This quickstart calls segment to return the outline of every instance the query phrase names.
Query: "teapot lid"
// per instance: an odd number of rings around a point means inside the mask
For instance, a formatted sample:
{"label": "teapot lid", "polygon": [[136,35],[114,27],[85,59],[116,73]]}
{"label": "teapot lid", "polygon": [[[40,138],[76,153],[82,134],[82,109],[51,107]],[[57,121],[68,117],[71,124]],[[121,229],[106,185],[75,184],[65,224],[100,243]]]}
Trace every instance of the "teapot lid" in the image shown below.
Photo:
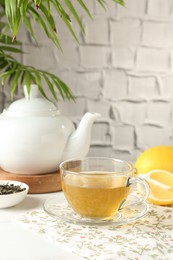
{"label": "teapot lid", "polygon": [[29,95],[25,84],[24,89],[25,98],[20,99],[12,103],[6,111],[5,109],[3,113],[10,116],[18,116],[16,117],[25,116],[54,116],[59,114],[59,112],[56,106],[51,102],[43,98],[38,97],[39,92],[38,87],[37,85],[32,84],[31,86],[30,93]]}

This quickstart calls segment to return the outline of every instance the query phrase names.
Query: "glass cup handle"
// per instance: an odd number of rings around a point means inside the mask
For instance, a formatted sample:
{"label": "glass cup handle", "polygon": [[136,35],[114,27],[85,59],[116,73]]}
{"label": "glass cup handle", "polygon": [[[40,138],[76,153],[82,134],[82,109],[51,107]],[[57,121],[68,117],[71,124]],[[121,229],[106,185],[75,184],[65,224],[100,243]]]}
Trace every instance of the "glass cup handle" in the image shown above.
{"label": "glass cup handle", "polygon": [[[131,201],[133,202],[129,202],[128,199],[128,197],[127,198],[127,199],[123,201],[119,207],[119,211],[120,210],[126,207],[136,204],[140,204],[146,200],[148,198],[149,194],[149,187],[148,183],[144,180],[138,177],[129,177],[128,181],[127,182],[127,187],[133,184],[136,184],[136,186],[139,184],[141,188],[140,189],[140,197],[135,197],[137,198]],[[129,196],[133,192],[130,192],[128,196]]]}

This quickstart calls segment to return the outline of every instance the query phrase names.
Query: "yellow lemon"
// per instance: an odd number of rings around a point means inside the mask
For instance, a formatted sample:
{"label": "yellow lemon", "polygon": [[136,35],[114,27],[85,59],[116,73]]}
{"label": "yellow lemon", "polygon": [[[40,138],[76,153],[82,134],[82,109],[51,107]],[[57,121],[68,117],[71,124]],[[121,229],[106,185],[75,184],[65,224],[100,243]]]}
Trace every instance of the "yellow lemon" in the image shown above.
{"label": "yellow lemon", "polygon": [[152,170],[159,169],[168,171],[173,173],[173,146],[155,146],[157,147],[153,147],[146,150],[137,158],[135,165],[134,165],[137,171],[137,173],[146,173]]}
{"label": "yellow lemon", "polygon": [[153,170],[146,174],[140,174],[139,176],[143,177],[148,183],[150,188],[150,194],[148,198],[148,201],[154,204],[159,205],[173,205],[173,174],[170,172],[162,170]]}

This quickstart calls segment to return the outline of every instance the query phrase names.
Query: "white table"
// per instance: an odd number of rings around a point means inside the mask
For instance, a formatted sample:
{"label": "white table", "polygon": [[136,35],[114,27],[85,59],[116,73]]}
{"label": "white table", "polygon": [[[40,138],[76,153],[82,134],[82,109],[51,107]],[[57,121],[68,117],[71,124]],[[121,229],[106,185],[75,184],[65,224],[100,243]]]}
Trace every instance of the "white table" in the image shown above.
{"label": "white table", "polygon": [[[51,192],[50,194],[28,195],[22,203],[12,208],[4,209],[0,209],[0,260],[81,260],[85,257],[90,260],[108,260],[125,260],[129,259],[148,260],[162,259],[169,260],[173,260],[173,207],[162,207],[150,205],[150,209],[147,216],[136,222],[131,224],[118,227],[89,228],[80,226],[63,224],[59,222],[51,222],[54,220],[42,210],[43,203],[48,197],[53,195]],[[30,220],[22,225],[20,221],[15,221],[24,216]],[[40,234],[38,231],[42,230],[46,231],[47,225],[48,222],[48,237],[43,233]],[[57,192],[59,198],[63,201],[62,192]],[[38,215],[32,216],[35,211]],[[34,226],[33,230],[29,229]],[[66,247],[69,251],[65,249],[64,244]],[[72,250],[76,254],[71,253]]]}
{"label": "white table", "polygon": [[[77,260],[84,259],[74,254],[72,254],[55,245],[24,229],[17,224],[14,217],[27,211],[41,208],[43,203],[46,198],[53,194],[47,194],[31,195],[29,194],[23,202],[16,206],[11,208],[5,209],[0,209],[0,260],[55,260],[59,259],[59,260],[63,259],[64,260],[68,259],[73,260]],[[59,192],[60,197],[62,192]]]}

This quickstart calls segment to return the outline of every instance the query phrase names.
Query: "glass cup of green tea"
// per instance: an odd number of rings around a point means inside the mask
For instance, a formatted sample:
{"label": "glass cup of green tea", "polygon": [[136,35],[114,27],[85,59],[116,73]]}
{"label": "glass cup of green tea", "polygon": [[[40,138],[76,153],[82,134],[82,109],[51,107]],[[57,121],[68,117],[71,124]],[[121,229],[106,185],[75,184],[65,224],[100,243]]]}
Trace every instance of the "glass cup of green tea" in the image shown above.
{"label": "glass cup of green tea", "polygon": [[[136,176],[134,166],[128,162],[121,160],[111,158],[99,157],[90,157],[80,160],[71,160],[65,161],[60,164],[60,172],[63,192],[68,203],[75,213],[76,213],[81,217],[93,219],[107,220],[113,219],[116,213],[123,208],[134,204],[135,203],[141,203],[146,200],[149,194],[148,185],[142,180]],[[128,200],[133,184],[140,189],[140,197],[134,200]]]}

